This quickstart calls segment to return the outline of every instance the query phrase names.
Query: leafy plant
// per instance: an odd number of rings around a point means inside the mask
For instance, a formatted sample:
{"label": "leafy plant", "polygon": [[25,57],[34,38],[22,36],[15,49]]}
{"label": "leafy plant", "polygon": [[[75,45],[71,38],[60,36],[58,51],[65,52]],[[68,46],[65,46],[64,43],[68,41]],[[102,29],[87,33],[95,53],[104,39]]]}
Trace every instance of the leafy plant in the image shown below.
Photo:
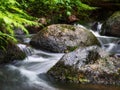
{"label": "leafy plant", "polygon": [[15,29],[13,28],[21,28],[27,35],[28,33],[28,32],[26,28],[25,29],[25,25],[36,25],[38,24],[30,20],[34,19],[33,18],[27,14],[21,9],[20,8],[20,4],[15,0],[1,0],[0,3],[0,41],[3,37],[4,36],[5,36],[9,38],[14,40],[15,41],[16,41],[14,37],[14,31]]}
{"label": "leafy plant", "polygon": [[[72,14],[77,13],[77,15],[84,15],[85,11],[87,10],[91,10],[95,9],[95,8],[81,2],[81,0],[28,0],[30,1],[26,0],[22,0],[22,2],[21,2],[24,7],[25,10],[26,8],[26,12],[27,11],[31,14],[35,16],[41,17],[39,16],[41,16],[53,18],[54,17],[59,17],[57,18],[63,17],[61,18],[68,16]],[[21,0],[17,0],[19,1]]]}

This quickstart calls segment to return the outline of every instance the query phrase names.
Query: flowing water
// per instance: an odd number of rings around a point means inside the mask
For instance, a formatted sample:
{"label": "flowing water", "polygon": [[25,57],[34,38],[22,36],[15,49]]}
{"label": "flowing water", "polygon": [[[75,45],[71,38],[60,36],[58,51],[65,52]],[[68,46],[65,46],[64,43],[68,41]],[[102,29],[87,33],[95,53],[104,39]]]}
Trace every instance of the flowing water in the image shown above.
{"label": "flowing water", "polygon": [[92,31],[91,29],[91,31],[98,39],[100,42],[102,46],[102,48],[103,48],[110,53],[113,54],[117,55],[119,58],[120,54],[120,38],[115,37],[101,36],[99,33],[101,29],[101,26],[102,24],[98,22],[97,30],[96,31]]}
{"label": "flowing water", "polygon": [[0,90],[55,90],[55,88],[54,88],[48,84],[50,83],[44,80],[47,80],[46,74],[45,74],[57,61],[61,58],[63,54],[56,54],[44,52],[39,50],[40,51],[33,49],[31,49],[31,48],[24,45],[19,44],[18,46],[28,54],[28,57],[23,61],[15,61],[12,63],[8,65],[2,66],[0,68]]}
{"label": "flowing water", "polygon": [[[27,54],[27,58],[26,58],[22,61],[17,61],[17,60],[10,64],[6,65],[0,65],[0,90],[120,90],[120,87],[118,86],[113,86],[95,85],[85,85],[69,84],[56,82],[49,77],[47,76],[46,72],[57,63],[60,58],[65,54],[61,53],[51,53],[33,49],[27,46],[22,44],[18,44],[19,47]],[[105,48],[108,52],[115,53],[119,56],[120,52],[120,43],[119,41],[120,39],[118,38],[111,37],[101,36],[97,33],[93,32],[98,38],[101,42],[103,48]],[[28,43],[30,39],[24,37],[22,41],[23,41],[26,43]]]}

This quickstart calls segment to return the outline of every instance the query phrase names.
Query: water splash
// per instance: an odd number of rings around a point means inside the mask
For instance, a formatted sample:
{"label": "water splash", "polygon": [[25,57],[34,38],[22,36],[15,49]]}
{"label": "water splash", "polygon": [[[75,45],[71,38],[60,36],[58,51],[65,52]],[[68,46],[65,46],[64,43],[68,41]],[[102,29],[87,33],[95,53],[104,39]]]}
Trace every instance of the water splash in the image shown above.
{"label": "water splash", "polygon": [[34,53],[34,50],[30,47],[26,45],[22,44],[17,44],[17,45],[22,51],[26,53],[26,55],[30,56],[31,55]]}
{"label": "water splash", "polygon": [[[114,53],[116,55],[120,55],[120,44],[116,43],[120,41],[120,38],[114,37],[102,36],[98,33],[101,32],[102,25],[103,24],[99,22],[95,22],[95,26],[94,30],[90,29],[87,30],[89,30],[95,35],[101,44],[102,48],[106,50],[107,52]],[[73,25],[79,27],[81,28],[86,29],[87,29],[85,26],[78,24]]]}
{"label": "water splash", "polygon": [[27,79],[26,84],[26,86],[27,84],[29,89],[31,86],[36,88],[38,88],[34,90],[56,90],[58,89],[54,88],[47,83],[49,82],[47,82],[40,77],[39,75],[42,74],[46,73],[47,71],[57,63],[64,54],[62,53],[50,53],[39,50],[36,50],[31,48],[27,46],[22,44],[18,44],[18,45],[21,49],[22,50],[28,55],[23,61],[14,62],[14,64],[11,64],[7,66],[10,70],[13,70],[13,72],[18,71],[19,71],[21,75],[19,76],[23,76],[20,78],[23,79],[25,78],[21,78],[24,77],[28,78]]}
{"label": "water splash", "polygon": [[96,30],[97,31],[90,30],[98,39],[100,41],[102,48],[106,50],[108,52],[114,54],[118,56],[120,55],[120,43],[119,45],[120,38],[107,36],[102,36],[99,34],[101,31],[102,23],[98,22],[97,21]]}

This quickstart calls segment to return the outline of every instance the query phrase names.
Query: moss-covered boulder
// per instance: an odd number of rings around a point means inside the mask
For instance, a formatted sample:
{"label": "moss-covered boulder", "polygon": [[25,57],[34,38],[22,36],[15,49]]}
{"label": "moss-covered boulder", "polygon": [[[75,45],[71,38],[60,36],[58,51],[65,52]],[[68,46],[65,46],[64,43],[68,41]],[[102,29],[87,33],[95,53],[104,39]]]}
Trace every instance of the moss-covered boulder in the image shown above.
{"label": "moss-covered boulder", "polygon": [[55,25],[51,25],[47,27],[42,30],[36,35],[31,39],[30,44],[30,45],[34,47],[34,48],[47,50],[53,52],[65,52],[72,51],[78,47],[83,46],[99,45],[100,45],[100,44],[97,39],[89,30],[76,26],[64,24],[53,24]]}
{"label": "moss-covered boulder", "polygon": [[90,47],[76,49],[75,51],[65,54],[55,66],[51,68],[48,72],[48,74],[54,78],[55,78],[55,80],[64,82],[81,83],[85,83],[102,84],[119,84],[120,86],[120,58],[109,57],[109,54],[102,49],[96,46],[88,46]]}
{"label": "moss-covered boulder", "polygon": [[120,11],[115,12],[109,19],[108,17],[108,19],[103,25],[101,33],[102,35],[106,35],[111,36],[120,37]]}
{"label": "moss-covered boulder", "polygon": [[26,54],[21,50],[20,49],[17,45],[10,40],[6,38],[5,40],[3,39],[0,40],[0,64],[3,63],[8,63],[13,61],[14,60],[23,60],[26,56]]}

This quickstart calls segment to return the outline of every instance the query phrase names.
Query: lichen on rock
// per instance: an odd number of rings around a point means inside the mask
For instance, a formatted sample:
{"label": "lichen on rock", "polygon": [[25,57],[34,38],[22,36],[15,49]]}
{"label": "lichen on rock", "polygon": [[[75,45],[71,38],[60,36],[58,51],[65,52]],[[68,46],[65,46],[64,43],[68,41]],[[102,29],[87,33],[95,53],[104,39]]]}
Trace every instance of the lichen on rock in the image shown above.
{"label": "lichen on rock", "polygon": [[80,47],[95,45],[100,45],[99,41],[97,39],[89,30],[79,27],[71,25],[63,24],[53,24],[55,25],[51,25],[45,28],[38,33],[32,38],[30,42],[31,46],[38,49],[42,49],[53,52],[68,52],[72,51],[77,48]]}

